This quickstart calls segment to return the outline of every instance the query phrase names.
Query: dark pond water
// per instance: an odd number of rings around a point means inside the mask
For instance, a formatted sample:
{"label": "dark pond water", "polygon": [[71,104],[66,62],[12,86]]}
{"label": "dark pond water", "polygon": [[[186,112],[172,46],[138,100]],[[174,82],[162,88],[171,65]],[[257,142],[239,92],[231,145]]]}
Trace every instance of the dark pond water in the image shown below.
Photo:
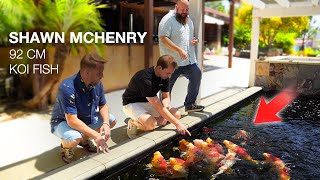
{"label": "dark pond water", "polygon": [[[242,107],[237,109],[233,112],[213,121],[205,126],[214,130],[209,134],[203,132],[202,128],[195,130],[192,137],[185,139],[191,142],[195,139],[205,139],[209,136],[221,144],[224,139],[230,140],[239,145],[244,141],[236,140],[231,138],[239,129],[243,129],[251,133],[251,137],[243,146],[253,158],[259,160],[264,160],[262,153],[266,152],[278,157],[286,163],[286,166],[290,168],[290,173],[291,179],[295,179],[299,180],[306,179],[320,179],[320,98],[310,97],[298,97],[280,113],[284,122],[270,124],[258,125],[254,125],[253,121],[260,98],[256,98],[252,99]],[[232,167],[233,171],[231,174],[220,174],[217,179],[278,179],[277,173],[268,167],[258,167],[246,161],[237,161],[235,165]],[[154,152],[151,152],[147,157],[136,164],[131,165],[120,172],[104,179],[137,179],[141,180],[146,179],[166,179],[157,177],[145,170],[145,165],[151,161]],[[179,157],[180,153],[171,149],[178,144],[179,138],[165,147],[158,149],[167,160],[170,157]],[[210,179],[211,174],[190,169],[189,175],[186,179]],[[271,98],[273,94],[265,94],[266,99]]]}

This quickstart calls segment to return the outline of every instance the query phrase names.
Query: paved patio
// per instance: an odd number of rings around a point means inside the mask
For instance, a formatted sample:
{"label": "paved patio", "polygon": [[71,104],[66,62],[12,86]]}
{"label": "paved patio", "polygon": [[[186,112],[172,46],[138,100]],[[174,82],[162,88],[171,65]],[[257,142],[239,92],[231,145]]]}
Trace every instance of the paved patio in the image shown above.
{"label": "paved patio", "polygon": [[[163,128],[147,133],[142,134],[139,138],[132,140],[128,139],[126,135],[126,126],[127,120],[125,116],[122,112],[121,97],[124,90],[120,90],[106,94],[108,104],[112,113],[117,117],[118,123],[115,128],[111,131],[111,137],[108,143],[111,150],[110,154],[94,154],[90,155],[81,148],[76,149],[76,154],[83,159],[74,163],[67,165],[60,159],[59,148],[60,140],[50,133],[49,123],[50,115],[46,113],[36,113],[10,121],[0,123],[1,139],[6,148],[2,148],[0,156],[0,175],[1,179],[16,179],[43,178],[53,174],[50,178],[56,178],[63,177],[64,179],[89,177],[108,168],[114,164],[119,163],[139,152],[143,149],[154,146],[168,138],[176,135],[173,125],[168,125]],[[249,59],[238,58],[234,58],[233,63],[233,68],[227,69],[227,56],[206,56],[205,65],[201,88],[201,104],[206,106],[206,111],[202,114],[195,113],[182,119],[187,126],[191,127],[204,120],[225,109],[260,90],[260,88],[255,88],[247,89],[249,78]],[[172,101],[173,106],[182,107],[186,93],[187,80],[184,78],[179,78],[173,90],[172,97],[174,97]],[[126,151],[123,150],[123,143],[126,147]],[[75,169],[75,167],[80,168],[80,171]],[[64,174],[69,172],[70,176]],[[130,150],[131,153],[125,153]]]}

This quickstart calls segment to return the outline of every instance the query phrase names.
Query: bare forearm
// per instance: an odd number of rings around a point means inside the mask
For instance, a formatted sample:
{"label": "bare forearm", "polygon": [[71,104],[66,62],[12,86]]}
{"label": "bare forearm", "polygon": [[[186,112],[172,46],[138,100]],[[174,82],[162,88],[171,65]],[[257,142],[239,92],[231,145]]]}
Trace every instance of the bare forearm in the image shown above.
{"label": "bare forearm", "polygon": [[165,108],[171,107],[170,106],[170,98],[166,98],[162,100],[162,103]]}
{"label": "bare forearm", "polygon": [[105,123],[109,124],[109,118],[110,120],[109,114],[109,110],[107,105],[104,105],[100,107],[100,114],[103,120],[103,123]]}
{"label": "bare forearm", "polygon": [[162,107],[158,109],[156,109],[163,118],[167,120],[171,123],[176,126],[179,122],[179,120],[174,117],[167,108],[163,106],[164,107]]}

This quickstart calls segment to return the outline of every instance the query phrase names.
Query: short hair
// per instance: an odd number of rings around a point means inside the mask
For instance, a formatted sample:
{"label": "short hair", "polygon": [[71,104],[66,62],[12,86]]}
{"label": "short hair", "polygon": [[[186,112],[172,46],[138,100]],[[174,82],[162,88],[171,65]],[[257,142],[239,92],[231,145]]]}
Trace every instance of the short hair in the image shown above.
{"label": "short hair", "polygon": [[178,64],[177,66],[177,63],[174,58],[170,55],[164,55],[160,57],[159,58],[157,62],[157,66],[163,67],[161,68],[164,69],[169,67],[169,65],[170,65],[175,68],[177,68]]}
{"label": "short hair", "polygon": [[105,64],[107,61],[97,54],[93,53],[94,54],[86,54],[81,60],[80,65],[80,69],[91,68],[96,68],[96,66],[98,63]]}
{"label": "short hair", "polygon": [[189,0],[177,0],[176,3],[177,4],[182,2],[185,1],[189,2]]}

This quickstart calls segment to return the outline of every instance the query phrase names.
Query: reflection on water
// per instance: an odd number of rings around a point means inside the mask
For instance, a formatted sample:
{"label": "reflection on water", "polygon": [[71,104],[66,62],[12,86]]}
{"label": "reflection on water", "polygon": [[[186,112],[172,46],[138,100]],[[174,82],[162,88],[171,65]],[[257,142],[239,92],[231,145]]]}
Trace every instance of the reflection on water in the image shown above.
{"label": "reflection on water", "polygon": [[[286,163],[286,166],[290,168],[290,173],[291,179],[320,179],[320,173],[319,169],[320,161],[319,155],[320,151],[320,100],[313,97],[298,97],[279,114],[284,122],[270,124],[258,125],[253,125],[253,119],[255,116],[255,112],[259,103],[259,98],[253,100],[247,105],[239,109],[235,112],[227,115],[206,125],[209,128],[213,128],[213,132],[203,132],[202,128],[195,131],[192,137],[186,140],[190,141],[198,138],[205,139],[209,136],[221,144],[224,139],[230,140],[246,149],[253,158],[259,160],[264,160],[262,153],[266,152],[278,157]],[[233,171],[231,174],[222,174],[216,179],[278,179],[277,173],[268,166],[255,165],[246,161],[237,161],[235,165],[232,167]],[[106,179],[147,179],[154,178],[153,175],[144,170],[147,163],[151,160],[153,151],[149,156],[139,162],[138,164],[132,165],[121,172]],[[174,157],[179,157],[179,152],[173,152],[172,147],[177,145],[179,138],[173,145],[169,145],[165,148],[159,150],[165,158]],[[230,137],[236,134],[239,129],[243,129],[251,133],[251,137],[244,144],[242,140],[237,140]],[[194,171],[191,168],[187,179],[209,179],[211,175],[204,172]]]}

